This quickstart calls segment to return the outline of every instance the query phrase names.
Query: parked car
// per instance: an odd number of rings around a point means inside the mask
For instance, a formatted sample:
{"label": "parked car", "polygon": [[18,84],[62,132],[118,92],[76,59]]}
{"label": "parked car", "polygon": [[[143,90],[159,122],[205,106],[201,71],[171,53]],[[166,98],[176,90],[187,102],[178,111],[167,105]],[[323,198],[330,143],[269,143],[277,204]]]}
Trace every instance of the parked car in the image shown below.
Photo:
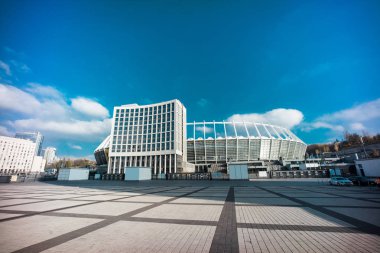
{"label": "parked car", "polygon": [[369,178],[364,176],[351,176],[353,177],[349,177],[348,179],[353,182],[354,185],[375,185],[375,180],[373,178]]}
{"label": "parked car", "polygon": [[380,178],[376,178],[375,183],[379,188],[380,186]]}
{"label": "parked car", "polygon": [[338,186],[345,185],[349,186],[353,185],[353,182],[346,178],[342,177],[332,177],[329,182],[331,186],[332,185],[340,185]]}

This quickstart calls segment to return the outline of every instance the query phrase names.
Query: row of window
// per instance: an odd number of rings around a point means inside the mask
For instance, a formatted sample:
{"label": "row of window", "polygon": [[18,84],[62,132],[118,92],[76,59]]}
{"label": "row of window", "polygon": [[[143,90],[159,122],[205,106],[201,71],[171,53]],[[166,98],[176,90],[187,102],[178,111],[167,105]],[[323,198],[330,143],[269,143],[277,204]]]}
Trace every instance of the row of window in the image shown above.
{"label": "row of window", "polygon": [[116,116],[115,114],[115,121],[123,121],[123,120],[127,122],[142,122],[146,123],[149,121],[150,123],[155,122],[165,122],[170,121],[174,119],[174,112],[170,113],[154,115],[146,115],[140,116],[128,115],[124,115]]}
{"label": "row of window", "polygon": [[117,118],[120,114],[120,117],[123,117],[125,115],[130,115],[128,114],[134,115],[138,115],[142,116],[143,114],[147,115],[148,114],[158,114],[170,112],[174,111],[174,103],[169,103],[171,104],[167,104],[149,107],[141,108],[130,108],[122,109],[124,108],[118,109],[116,110],[115,115]]}
{"label": "row of window", "polygon": [[155,125],[131,125],[115,124],[114,128],[114,132],[124,130],[124,132],[128,132],[130,134],[152,133],[170,131],[174,131],[174,124],[175,123],[171,122],[170,123],[166,123]]}
{"label": "row of window", "polygon": [[113,145],[112,148],[112,152],[141,152],[156,151],[173,150],[174,148],[174,143],[173,141],[171,142],[165,142],[152,144],[126,145]]}
{"label": "row of window", "polygon": [[148,135],[132,135],[128,136],[122,135],[114,135],[112,142],[112,144],[117,144],[115,143],[121,144],[121,143],[125,144],[146,143],[152,143],[168,141],[174,141],[174,132],[167,132],[165,133],[160,133]]}

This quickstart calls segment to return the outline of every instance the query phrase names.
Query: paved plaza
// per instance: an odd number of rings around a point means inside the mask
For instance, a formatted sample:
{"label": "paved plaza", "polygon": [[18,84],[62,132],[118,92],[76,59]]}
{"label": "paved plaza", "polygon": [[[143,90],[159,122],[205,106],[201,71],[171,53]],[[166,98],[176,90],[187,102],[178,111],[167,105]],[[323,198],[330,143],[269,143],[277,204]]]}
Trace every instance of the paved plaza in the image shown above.
{"label": "paved plaza", "polygon": [[166,252],[380,252],[380,190],[373,187],[339,187],[329,186],[326,182],[288,181],[273,181],[240,182],[222,181],[155,181],[139,183],[135,182],[103,181],[59,182],[44,183],[38,182],[0,185],[0,252]]}

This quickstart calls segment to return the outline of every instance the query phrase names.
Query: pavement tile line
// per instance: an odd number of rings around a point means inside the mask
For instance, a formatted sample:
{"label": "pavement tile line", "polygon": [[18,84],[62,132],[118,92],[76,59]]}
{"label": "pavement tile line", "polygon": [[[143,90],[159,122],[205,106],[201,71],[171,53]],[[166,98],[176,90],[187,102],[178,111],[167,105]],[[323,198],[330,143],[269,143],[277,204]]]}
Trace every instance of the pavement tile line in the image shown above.
{"label": "pavement tile line", "polygon": [[[345,198],[348,198],[357,200],[366,201],[374,203],[378,203],[377,201],[373,200],[371,200],[371,197],[367,198],[363,198],[347,196],[339,194],[328,192],[324,192],[318,191],[307,189],[303,189],[303,191],[305,191],[315,193],[322,193],[327,194],[333,196]],[[295,187],[285,186],[284,187],[284,188],[295,189],[296,189]],[[372,193],[370,194],[378,195],[378,193]],[[360,191],[358,194],[361,193]]]}
{"label": "pavement tile line", "polygon": [[[24,212],[24,215],[15,217],[11,217],[0,220],[0,223],[3,222],[16,219],[32,216],[34,215],[38,215],[46,213],[59,211],[68,209],[73,208],[85,206],[95,204],[107,202],[110,202],[107,200],[100,200],[96,201],[86,201],[89,203],[85,203],[77,205],[66,207],[59,208],[45,211],[39,211],[41,212],[35,211],[28,211],[8,210],[0,210],[0,213],[16,213],[21,214],[19,213]],[[170,189],[168,190],[164,190],[155,192],[145,193],[137,196],[144,196],[146,195],[159,193],[172,190],[174,189]],[[118,200],[122,199],[136,197],[134,196],[121,196],[120,198],[114,199],[112,200]],[[42,201],[44,202],[64,200],[69,200],[67,199],[51,199],[47,201]],[[22,205],[34,204],[34,202],[32,203],[25,203]],[[0,208],[4,208],[2,207],[0,207]]]}
{"label": "pavement tile line", "polygon": [[[253,184],[247,191],[242,191],[243,187],[239,186],[234,187],[234,196],[235,226],[237,227],[231,230],[232,225],[224,225],[226,238],[230,241],[231,233],[237,233],[237,249],[233,251],[228,248],[217,252],[253,252],[318,252],[377,252],[373,247],[380,248],[380,241],[377,235],[369,235],[363,234],[363,230],[353,227],[348,227],[348,225],[353,223],[342,220],[342,214],[333,212],[332,214],[320,210],[336,206],[327,205],[311,204],[305,201],[299,205],[289,207],[306,208],[312,213],[316,214],[312,211],[317,211],[323,214],[348,223],[345,227],[336,227],[320,225],[280,224],[274,224],[279,217],[268,217],[268,222],[261,222],[253,223],[237,222],[237,218],[236,213],[240,205],[235,202],[240,193],[254,194],[254,192],[267,193],[269,189],[276,192],[272,193],[279,199],[284,198],[295,202],[302,201],[303,197],[293,196],[289,193],[299,191],[307,192],[306,188],[294,188],[292,191],[286,190],[285,186],[267,187],[261,190]],[[184,225],[189,225],[202,226],[202,230],[208,227],[213,227],[212,231],[207,233],[207,237],[210,242],[202,251],[207,251],[212,249],[212,242],[218,239],[215,235],[217,226],[224,227],[219,222],[222,216],[229,216],[220,212],[219,221],[171,219],[164,218],[132,217],[131,212],[125,213],[119,216],[90,214],[62,213],[55,213],[51,210],[38,213],[35,215],[80,218],[92,218],[102,220],[94,224],[66,233],[66,237],[63,235],[26,247],[15,252],[39,252],[51,248],[56,249],[55,246],[59,245],[81,236],[103,228],[116,222],[122,221],[153,223]],[[188,249],[186,247],[191,245],[199,230],[189,237],[184,234],[177,234],[178,241],[188,240],[181,250],[190,253],[192,248]],[[172,201],[176,198],[185,197],[180,195],[161,202],[146,202],[146,204],[153,204],[150,207],[154,205],[170,204],[183,205],[186,209],[186,203],[164,203],[167,201]],[[0,213],[29,214],[33,214],[36,212],[30,211],[22,211],[0,210]],[[158,248],[149,248],[151,252],[167,248],[170,253],[171,246],[164,243]],[[361,207],[345,206],[339,205],[340,208],[362,208],[379,209],[376,207],[359,206]],[[100,202],[119,202],[121,201],[108,200],[94,201],[87,204],[94,204]],[[213,194],[199,196],[200,198],[215,197]],[[227,198],[222,202],[223,208],[227,205],[228,193]],[[40,251],[28,247],[39,245]],[[264,206],[284,207],[284,205],[269,205],[265,204]],[[337,189],[344,195],[346,188],[344,189]],[[378,192],[370,192],[375,196],[370,198],[377,197]],[[125,199],[136,196],[120,196]],[[189,205],[203,205],[200,203],[192,203]],[[75,208],[77,206],[70,206],[63,209]],[[82,191],[78,191],[78,195],[84,195]],[[363,193],[362,191],[356,191],[357,195]],[[151,192],[148,192],[143,195],[155,194]],[[227,187],[229,194],[232,187]],[[230,219],[224,219],[234,222],[230,215]],[[330,192],[319,192],[327,195]],[[73,192],[68,191],[63,194],[69,194]],[[138,251],[143,252],[145,246]],[[261,205],[246,205],[256,207]],[[110,188],[100,189],[101,190],[110,190]],[[50,199],[47,201],[53,201],[58,199]],[[182,188],[177,189],[181,193]],[[21,195],[24,192],[16,192]],[[29,203],[21,203],[22,206]],[[328,186],[324,188],[331,190]],[[315,189],[320,190],[322,186]],[[278,195],[282,193],[287,196]],[[174,191],[172,189],[164,191]],[[256,199],[261,197],[254,196]],[[192,187],[187,184],[186,187]],[[110,193],[99,194],[106,195]],[[326,197],[319,197],[323,199]],[[119,188],[116,189],[120,192]]]}
{"label": "pavement tile line", "polygon": [[308,203],[308,202],[295,198],[264,188],[265,187],[255,186],[258,188],[277,195],[283,198],[285,198],[300,204],[304,207],[308,207],[314,210],[322,213],[327,215],[345,222],[354,226],[353,229],[357,229],[359,231],[363,233],[371,234],[380,235],[380,229],[378,226],[365,222],[337,212],[324,208],[324,207]]}
{"label": "pavement tile line", "polygon": [[324,232],[345,233],[363,233],[353,228],[343,227],[321,226],[307,225],[292,225],[274,224],[270,224],[262,223],[264,224],[256,223],[237,223],[237,227],[240,228],[260,229],[267,230],[277,230],[298,231],[307,231]]}
{"label": "pavement tile line", "polygon": [[[138,214],[162,205],[179,198],[188,196],[188,195],[204,190],[210,187],[204,187],[193,191],[179,196],[168,199],[164,201],[155,203],[151,205],[134,210],[127,213],[122,214],[118,216],[113,216],[109,218],[88,226],[78,229],[56,237],[28,246],[18,250],[14,251],[14,253],[35,253],[43,251],[84,235],[105,227],[112,224],[126,219]],[[178,187],[181,189],[186,187]],[[174,190],[172,189],[166,190],[167,191]],[[159,191],[158,193],[164,191]],[[47,213],[46,211],[42,213]]]}
{"label": "pavement tile line", "polygon": [[230,187],[218,222],[212,242],[210,250],[211,253],[230,252],[239,252],[239,246],[237,228],[236,215],[235,204],[234,187]]}

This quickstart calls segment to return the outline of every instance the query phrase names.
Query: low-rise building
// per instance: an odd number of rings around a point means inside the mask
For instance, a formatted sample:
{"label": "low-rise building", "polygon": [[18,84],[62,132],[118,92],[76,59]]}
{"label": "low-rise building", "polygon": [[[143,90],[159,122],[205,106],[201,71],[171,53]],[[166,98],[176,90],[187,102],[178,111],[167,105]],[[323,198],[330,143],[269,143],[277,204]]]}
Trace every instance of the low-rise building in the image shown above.
{"label": "low-rise building", "polygon": [[361,176],[374,177],[380,177],[380,159],[378,158],[374,159],[369,159],[355,160],[355,166],[357,171],[357,175]]}

